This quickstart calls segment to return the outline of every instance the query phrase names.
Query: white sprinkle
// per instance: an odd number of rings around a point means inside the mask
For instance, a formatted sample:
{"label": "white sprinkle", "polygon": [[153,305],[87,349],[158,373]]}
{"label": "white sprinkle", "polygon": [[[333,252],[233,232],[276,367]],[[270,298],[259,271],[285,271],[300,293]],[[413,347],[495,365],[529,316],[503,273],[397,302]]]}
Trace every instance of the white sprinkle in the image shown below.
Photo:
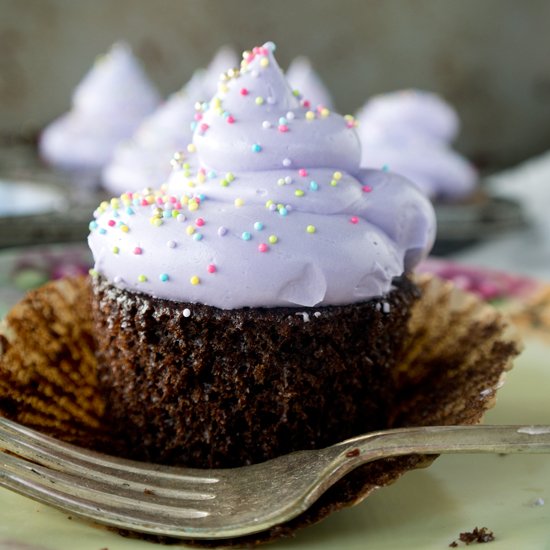
{"label": "white sprinkle", "polygon": [[259,76],[259,72],[258,71],[254,69],[253,71],[252,69],[250,73],[252,77],[257,78]]}
{"label": "white sprinkle", "polygon": [[173,240],[168,240],[166,244],[168,248],[170,248],[172,249],[176,247],[177,243]]}
{"label": "white sprinkle", "polygon": [[262,126],[264,129],[268,129],[272,127],[272,123],[266,120],[262,122]]}
{"label": "white sprinkle", "polygon": [[295,113],[291,111],[289,111],[288,113],[287,111],[286,118],[289,120],[294,120],[295,118]]}
{"label": "white sprinkle", "polygon": [[188,318],[189,316],[190,318],[191,313],[190,309],[186,308],[185,308],[183,312],[184,317]]}
{"label": "white sprinkle", "polygon": [[268,96],[267,99],[267,103],[271,105],[275,104],[276,102],[275,98],[271,96]]}
{"label": "white sprinkle", "polygon": [[382,306],[382,312],[386,314],[390,312],[390,304],[388,302],[384,302]]}
{"label": "white sprinkle", "polygon": [[309,322],[310,318],[309,314],[306,312],[297,312],[296,315],[301,315],[303,319],[304,323],[305,323]]}
{"label": "white sprinkle", "polygon": [[321,312],[317,311],[315,312],[314,313],[314,317],[318,318],[321,317],[322,313],[321,315]]}
{"label": "white sprinkle", "polygon": [[283,166],[288,167],[292,164],[292,163],[291,159],[287,158],[284,158],[282,162]]}
{"label": "white sprinkle", "polygon": [[186,221],[186,216],[183,214],[178,214],[177,218],[176,216],[177,221],[181,223],[182,222]]}
{"label": "white sprinkle", "polygon": [[284,179],[285,183],[287,184],[291,184],[293,182],[293,178],[290,176],[286,176]]}

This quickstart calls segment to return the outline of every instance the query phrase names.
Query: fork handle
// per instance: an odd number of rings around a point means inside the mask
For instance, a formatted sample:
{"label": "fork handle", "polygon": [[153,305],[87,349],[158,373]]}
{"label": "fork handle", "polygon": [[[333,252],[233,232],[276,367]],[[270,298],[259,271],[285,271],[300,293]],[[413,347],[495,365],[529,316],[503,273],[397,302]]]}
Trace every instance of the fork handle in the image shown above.
{"label": "fork handle", "polygon": [[[372,433],[347,440],[333,447],[344,446],[340,453],[344,458],[357,460],[361,463],[385,457],[412,454],[486,453],[550,453],[550,425],[478,425],[474,426],[437,426],[406,428]],[[356,462],[352,467],[358,466]]]}

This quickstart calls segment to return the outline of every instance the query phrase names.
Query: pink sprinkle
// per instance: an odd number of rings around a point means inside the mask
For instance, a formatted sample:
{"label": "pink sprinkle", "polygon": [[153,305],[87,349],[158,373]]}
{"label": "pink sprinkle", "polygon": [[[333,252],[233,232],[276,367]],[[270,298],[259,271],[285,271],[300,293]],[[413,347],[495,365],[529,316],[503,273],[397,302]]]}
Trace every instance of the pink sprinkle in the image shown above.
{"label": "pink sprinkle", "polygon": [[357,224],[359,222],[359,218],[357,216],[353,216],[350,218],[350,222],[353,224]]}
{"label": "pink sprinkle", "polygon": [[141,255],[142,253],[142,248],[140,247],[136,247],[133,252],[137,255]]}
{"label": "pink sprinkle", "polygon": [[178,210],[182,208],[181,202],[180,201],[176,201],[174,204],[174,208]]}
{"label": "pink sprinkle", "polygon": [[198,172],[200,173],[198,174],[205,175],[206,175],[206,171],[205,168],[201,167]]}
{"label": "pink sprinkle", "polygon": [[172,204],[176,204],[174,203],[178,202],[176,197],[175,196],[171,196],[170,195],[169,200]]}
{"label": "pink sprinkle", "polygon": [[362,187],[362,191],[365,192],[371,192],[373,188],[368,185],[363,185]]}
{"label": "pink sprinkle", "polygon": [[255,54],[259,54],[260,52],[260,48],[259,46],[255,46],[252,51]]}
{"label": "pink sprinkle", "polygon": [[202,113],[197,112],[196,114],[195,112],[194,119],[197,121],[201,120],[203,117]]}
{"label": "pink sprinkle", "polygon": [[322,106],[321,104],[317,106],[317,110],[320,114],[323,109],[324,109],[323,104]]}
{"label": "pink sprinkle", "polygon": [[233,124],[235,122],[235,118],[231,115],[229,115],[226,120],[229,124]]}
{"label": "pink sprinkle", "polygon": [[210,273],[215,273],[217,270],[216,266],[213,264],[209,264],[207,267],[207,271]]}
{"label": "pink sprinkle", "polygon": [[205,132],[209,129],[209,125],[205,123],[202,123],[200,126],[200,130],[203,132]]}
{"label": "pink sprinkle", "polygon": [[261,55],[267,55],[268,53],[268,49],[262,46],[263,47],[259,47],[258,50]]}
{"label": "pink sprinkle", "polygon": [[162,198],[160,196],[156,201],[159,206],[163,206],[164,204],[164,202]]}
{"label": "pink sprinkle", "polygon": [[195,222],[197,226],[201,227],[204,226],[205,222],[203,218],[197,218],[196,222]]}
{"label": "pink sprinkle", "polygon": [[260,252],[267,252],[269,248],[267,244],[263,243],[260,243],[258,246],[259,253]]}
{"label": "pink sprinkle", "polygon": [[115,220],[109,220],[108,223],[109,226],[112,227],[116,225],[116,224]]}
{"label": "pink sprinkle", "polygon": [[288,132],[289,129],[287,125],[283,124],[282,124],[278,126],[278,130],[283,133]]}
{"label": "pink sprinkle", "polygon": [[246,57],[246,61],[249,63],[253,61],[255,57],[255,53],[251,53]]}
{"label": "pink sprinkle", "polygon": [[346,126],[349,128],[354,128],[355,126],[355,122],[351,120],[350,120],[346,122]]}
{"label": "pink sprinkle", "polygon": [[298,172],[301,177],[307,177],[308,173],[306,169],[302,168],[301,170],[300,168]]}
{"label": "pink sprinkle", "polygon": [[303,100],[302,105],[307,108],[309,108],[311,106],[311,102],[308,100]]}
{"label": "pink sprinkle", "polygon": [[243,88],[240,90],[240,94],[244,96],[248,95],[249,92],[247,88]]}
{"label": "pink sprinkle", "polygon": [[140,204],[142,205],[140,206],[147,206],[149,204],[147,200],[146,199],[142,199]]}

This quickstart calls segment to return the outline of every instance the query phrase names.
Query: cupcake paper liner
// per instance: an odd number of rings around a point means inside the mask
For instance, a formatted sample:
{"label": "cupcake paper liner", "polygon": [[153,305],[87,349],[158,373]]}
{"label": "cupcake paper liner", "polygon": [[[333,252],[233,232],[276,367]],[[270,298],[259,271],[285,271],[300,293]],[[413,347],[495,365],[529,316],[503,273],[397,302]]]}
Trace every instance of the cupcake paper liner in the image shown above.
{"label": "cupcake paper liner", "polygon": [[[9,312],[0,327],[0,414],[59,439],[116,455],[118,447],[104,418],[105,405],[98,387],[89,280],[85,277],[70,277],[49,283],[31,292]],[[388,428],[409,426],[475,424],[480,422],[485,412],[495,404],[496,394],[521,347],[519,338],[503,314],[474,295],[459,290],[450,283],[429,275],[418,275],[415,281],[422,290],[422,297],[414,306],[409,324],[410,334],[399,353],[399,366],[395,374],[399,391],[398,405],[388,419]],[[293,520],[264,532],[228,541],[185,541],[199,546],[250,545],[292,535],[298,528],[317,522],[336,510],[359,503],[374,490],[394,482],[407,471],[432,464],[435,456],[406,456],[384,459],[359,467],[326,492],[311,508]]]}

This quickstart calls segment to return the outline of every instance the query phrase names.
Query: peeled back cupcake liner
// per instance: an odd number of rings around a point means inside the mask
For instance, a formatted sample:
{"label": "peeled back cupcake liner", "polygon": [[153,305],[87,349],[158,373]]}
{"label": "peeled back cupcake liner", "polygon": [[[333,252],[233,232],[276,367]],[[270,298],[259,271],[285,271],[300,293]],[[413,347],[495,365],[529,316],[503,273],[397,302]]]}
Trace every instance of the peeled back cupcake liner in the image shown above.
{"label": "peeled back cupcake liner", "polygon": [[[113,454],[124,452],[119,441],[115,439],[105,416],[105,402],[98,385],[95,338],[90,305],[91,294],[89,278],[80,277],[59,280],[32,291],[7,314],[0,332],[0,414],[65,441]],[[480,299],[430,275],[422,275],[415,279],[423,294],[413,307],[409,327],[409,336],[397,352],[400,368],[396,370],[396,382],[400,389],[387,423],[392,427],[427,425],[476,424],[495,403],[496,394],[521,347],[518,337],[503,314]],[[295,519],[262,533],[236,540],[216,541],[214,545],[256,544],[291,535],[296,529],[319,521],[334,511],[360,502],[374,490],[394,482],[407,471],[430,464],[435,457],[407,456],[380,460],[360,467],[340,481],[317,501],[311,508]],[[210,543],[193,541],[204,546]]]}

